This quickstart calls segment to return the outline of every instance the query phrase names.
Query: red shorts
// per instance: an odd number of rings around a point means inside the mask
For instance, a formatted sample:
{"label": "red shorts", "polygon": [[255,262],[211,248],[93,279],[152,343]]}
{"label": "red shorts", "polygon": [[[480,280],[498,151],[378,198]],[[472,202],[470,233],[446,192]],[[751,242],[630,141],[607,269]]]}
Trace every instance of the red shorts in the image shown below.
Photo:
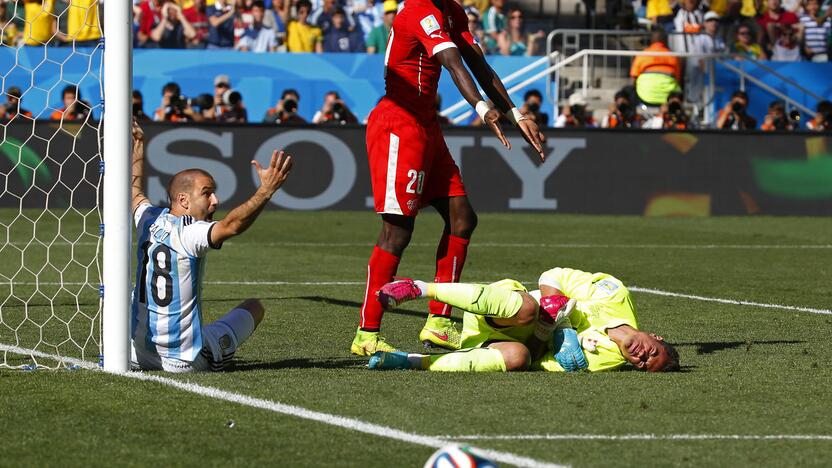
{"label": "red shorts", "polygon": [[435,119],[426,124],[386,98],[378,104],[369,117],[366,136],[370,172],[376,212],[381,213],[415,216],[421,208],[435,199],[467,195],[459,171],[446,145],[438,123]]}

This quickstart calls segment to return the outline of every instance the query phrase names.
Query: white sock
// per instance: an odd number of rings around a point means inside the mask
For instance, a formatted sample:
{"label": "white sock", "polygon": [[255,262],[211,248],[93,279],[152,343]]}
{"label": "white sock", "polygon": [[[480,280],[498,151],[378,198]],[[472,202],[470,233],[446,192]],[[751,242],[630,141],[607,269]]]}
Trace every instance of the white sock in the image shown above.
{"label": "white sock", "polygon": [[428,284],[423,281],[419,280],[414,280],[414,284],[419,288],[420,292],[420,297],[422,297],[426,296],[427,292],[427,285]]}

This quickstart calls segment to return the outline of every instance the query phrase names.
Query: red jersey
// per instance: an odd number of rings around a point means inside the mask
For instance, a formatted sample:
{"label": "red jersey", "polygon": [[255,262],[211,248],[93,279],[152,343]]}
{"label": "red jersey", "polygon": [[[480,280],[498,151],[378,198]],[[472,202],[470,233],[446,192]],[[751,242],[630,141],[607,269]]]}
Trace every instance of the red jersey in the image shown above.
{"label": "red jersey", "polygon": [[437,87],[441,71],[441,65],[434,55],[445,49],[476,44],[476,39],[468,32],[467,17],[462,7],[453,0],[435,0],[441,5],[441,9],[436,6],[432,0],[407,0],[404,7],[396,16],[389,35],[385,58],[385,72],[386,98],[418,117],[432,120],[436,118],[436,101]]}

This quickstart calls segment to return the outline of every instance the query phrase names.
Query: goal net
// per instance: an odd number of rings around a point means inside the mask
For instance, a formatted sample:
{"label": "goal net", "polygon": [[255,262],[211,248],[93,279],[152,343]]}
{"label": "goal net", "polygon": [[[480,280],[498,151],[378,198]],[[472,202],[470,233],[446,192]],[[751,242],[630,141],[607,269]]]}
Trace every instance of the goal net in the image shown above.
{"label": "goal net", "polygon": [[56,368],[97,363],[102,352],[102,247],[105,228],[102,210],[104,168],[103,149],[103,42],[98,0],[4,2],[6,9],[0,49],[0,74],[3,95],[2,136],[0,140],[0,355],[0,368]]}

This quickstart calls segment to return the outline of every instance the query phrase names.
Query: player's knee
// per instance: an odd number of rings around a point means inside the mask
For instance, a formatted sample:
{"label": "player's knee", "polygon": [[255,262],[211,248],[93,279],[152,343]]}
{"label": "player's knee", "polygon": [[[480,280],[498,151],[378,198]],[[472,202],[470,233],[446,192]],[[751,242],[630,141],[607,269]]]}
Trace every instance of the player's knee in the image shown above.
{"label": "player's knee", "polygon": [[537,302],[532,296],[525,292],[519,292],[523,301],[519,310],[515,317],[516,322],[518,326],[523,326],[531,324],[534,322],[537,316],[539,307]]}
{"label": "player's knee", "polygon": [[384,250],[394,254],[395,255],[400,256],[411,240],[412,233],[412,229],[410,229],[385,223],[379,236],[377,244],[380,247]]}
{"label": "player's knee", "polygon": [[505,364],[507,371],[521,371],[526,370],[530,367],[531,356],[527,347],[520,343],[512,343],[511,346],[505,346],[500,348]]}
{"label": "player's knee", "polygon": [[263,320],[265,312],[265,308],[260,300],[255,298],[249,298],[242,302],[238,307],[248,311],[252,316],[254,320],[255,328]]}
{"label": "player's knee", "polygon": [[478,223],[478,218],[475,212],[471,208],[463,210],[450,220],[450,232],[455,236],[465,238],[467,239],[471,237]]}

